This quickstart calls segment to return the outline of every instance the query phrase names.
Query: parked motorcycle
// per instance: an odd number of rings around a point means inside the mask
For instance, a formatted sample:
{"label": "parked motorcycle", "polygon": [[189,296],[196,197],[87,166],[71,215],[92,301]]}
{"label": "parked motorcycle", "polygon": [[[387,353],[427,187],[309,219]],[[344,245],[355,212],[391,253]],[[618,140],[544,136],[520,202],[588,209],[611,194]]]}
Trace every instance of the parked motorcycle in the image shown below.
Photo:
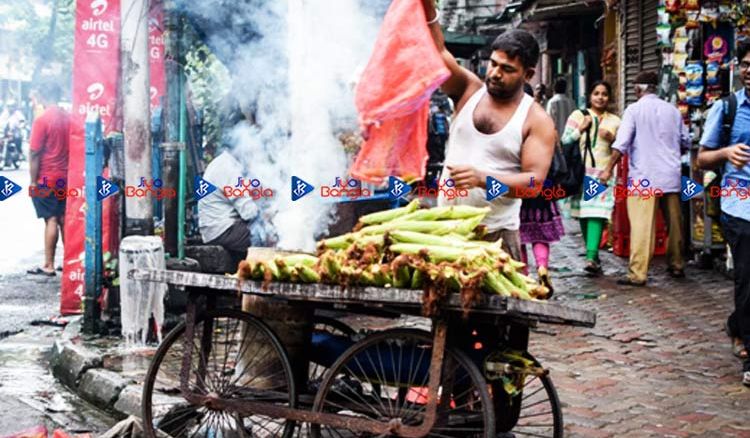
{"label": "parked motorcycle", "polygon": [[18,169],[23,158],[22,147],[24,137],[22,127],[19,127],[13,130],[7,129],[0,143],[2,150],[0,150],[0,169],[8,167]]}

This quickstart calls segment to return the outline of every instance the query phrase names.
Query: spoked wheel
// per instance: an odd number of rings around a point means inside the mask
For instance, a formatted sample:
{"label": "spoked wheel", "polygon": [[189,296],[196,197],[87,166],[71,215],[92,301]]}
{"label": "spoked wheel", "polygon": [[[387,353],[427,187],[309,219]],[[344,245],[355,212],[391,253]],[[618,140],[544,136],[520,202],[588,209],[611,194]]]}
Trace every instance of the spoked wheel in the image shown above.
{"label": "spoked wheel", "polygon": [[[191,393],[207,395],[226,400],[243,401],[262,401],[282,406],[295,407],[296,395],[291,368],[287,355],[277,338],[266,325],[248,314],[239,311],[223,309],[211,311],[196,318],[194,336],[188,343],[192,348],[191,366],[189,372],[189,387]],[[260,416],[244,417],[237,413],[190,403],[180,395],[180,374],[185,346],[186,328],[183,321],[166,337],[156,352],[145,379],[142,402],[144,429],[147,438],[157,438],[156,430],[175,438],[199,437],[203,438],[290,437],[294,429],[294,422]]]}
{"label": "spoked wheel", "polygon": [[[538,437],[545,438],[562,438],[564,434],[563,417],[558,396],[552,381],[547,374],[537,376],[529,374],[525,376],[522,392],[512,399],[512,404],[508,406],[507,397],[496,398],[496,414],[498,418],[498,431],[511,431],[501,436],[508,438]],[[506,416],[509,411],[514,411],[511,417],[515,418],[515,412],[518,416],[514,425]],[[493,391],[504,391],[501,384],[493,385]]]}
{"label": "spoked wheel", "polygon": [[[313,406],[313,411],[339,414],[373,419],[383,422],[399,419],[403,425],[416,426],[422,424],[426,410],[429,373],[432,351],[432,335],[416,330],[396,329],[373,334],[352,346],[333,365],[326,374]],[[495,430],[494,410],[485,379],[474,364],[460,351],[446,349],[441,376],[436,423],[426,437],[471,437],[494,438]],[[366,437],[377,435],[313,424],[310,428],[312,437]]]}
{"label": "spoked wheel", "polygon": [[[346,324],[333,318],[322,316],[315,316],[313,321],[314,325],[314,331],[323,332],[335,335],[344,336],[348,338],[352,338],[356,334],[355,330],[350,327]],[[324,366],[310,361],[309,378],[309,382],[313,384],[313,385],[318,384],[322,381],[324,373],[328,368]]]}

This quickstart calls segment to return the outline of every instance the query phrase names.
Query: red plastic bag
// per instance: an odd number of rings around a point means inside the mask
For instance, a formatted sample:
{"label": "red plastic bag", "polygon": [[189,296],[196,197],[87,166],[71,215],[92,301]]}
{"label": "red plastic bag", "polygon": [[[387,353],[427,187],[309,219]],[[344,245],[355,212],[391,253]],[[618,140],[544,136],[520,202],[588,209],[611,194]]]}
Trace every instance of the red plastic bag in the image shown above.
{"label": "red plastic bag", "polygon": [[426,143],[430,95],[451,75],[435,45],[428,27],[421,0],[394,0],[386,14],[371,57],[357,86],[355,102],[366,139],[349,173],[354,177],[372,183],[382,183],[391,175],[400,177],[408,181],[423,178],[427,159]]}
{"label": "red plastic bag", "polygon": [[6,435],[1,438],[47,438],[48,434],[48,429],[44,426],[37,426],[37,427],[14,433],[15,434]]}

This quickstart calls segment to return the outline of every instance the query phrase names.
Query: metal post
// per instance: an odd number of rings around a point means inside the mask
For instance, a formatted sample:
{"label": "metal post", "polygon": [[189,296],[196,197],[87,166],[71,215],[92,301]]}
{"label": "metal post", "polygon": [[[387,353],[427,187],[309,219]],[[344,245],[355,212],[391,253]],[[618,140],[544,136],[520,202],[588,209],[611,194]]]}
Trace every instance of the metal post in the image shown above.
{"label": "metal post", "polygon": [[83,332],[89,334],[97,333],[100,312],[96,301],[101,292],[103,262],[102,257],[102,205],[97,199],[97,176],[101,175],[103,163],[102,129],[100,120],[94,113],[90,113],[85,125],[85,192],[87,209],[85,227],[86,231],[85,246],[85,280],[84,317]]}
{"label": "metal post", "polygon": [[[178,199],[165,198],[163,203],[164,207],[164,230],[165,252],[175,258],[178,254],[178,217],[179,203]],[[172,188],[179,187],[180,155],[184,149],[183,143],[164,143],[161,145],[163,160],[163,169],[162,174],[164,186]]]}
{"label": "metal post", "polygon": [[[123,110],[125,154],[125,185],[137,186],[141,178],[150,178],[152,174],[151,163],[150,98],[148,36],[148,0],[123,0],[121,6],[122,15],[121,54],[122,75],[121,79]],[[152,196],[148,193],[144,198],[126,197],[126,235],[138,234],[145,235],[153,234],[153,211]]]}
{"label": "metal post", "polygon": [[185,221],[185,208],[186,182],[187,174],[185,148],[187,133],[187,117],[186,100],[184,86],[184,75],[180,74],[180,142],[183,146],[179,151],[179,170],[178,193],[178,206],[177,233],[178,259],[184,259]]}

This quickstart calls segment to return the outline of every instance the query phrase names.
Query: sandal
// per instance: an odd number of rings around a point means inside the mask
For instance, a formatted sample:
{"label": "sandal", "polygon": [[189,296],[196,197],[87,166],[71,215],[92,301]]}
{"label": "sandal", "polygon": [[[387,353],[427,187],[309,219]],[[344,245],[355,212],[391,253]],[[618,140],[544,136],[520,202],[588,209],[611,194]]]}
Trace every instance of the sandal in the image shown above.
{"label": "sandal", "polygon": [[603,271],[600,264],[598,262],[591,260],[589,260],[584,268],[584,270],[588,275],[593,276],[599,276],[603,275]]}
{"label": "sandal", "polygon": [[553,295],[554,291],[548,271],[544,266],[538,267],[538,280],[540,284],[548,289],[548,292],[546,298],[549,299]]}
{"label": "sandal", "polygon": [[732,338],[732,351],[734,356],[740,359],[744,360],[748,359],[749,355],[741,339],[737,338]]}
{"label": "sandal", "polygon": [[46,271],[39,267],[33,269],[27,270],[27,274],[37,275],[41,275],[51,277],[57,276],[55,271]]}

